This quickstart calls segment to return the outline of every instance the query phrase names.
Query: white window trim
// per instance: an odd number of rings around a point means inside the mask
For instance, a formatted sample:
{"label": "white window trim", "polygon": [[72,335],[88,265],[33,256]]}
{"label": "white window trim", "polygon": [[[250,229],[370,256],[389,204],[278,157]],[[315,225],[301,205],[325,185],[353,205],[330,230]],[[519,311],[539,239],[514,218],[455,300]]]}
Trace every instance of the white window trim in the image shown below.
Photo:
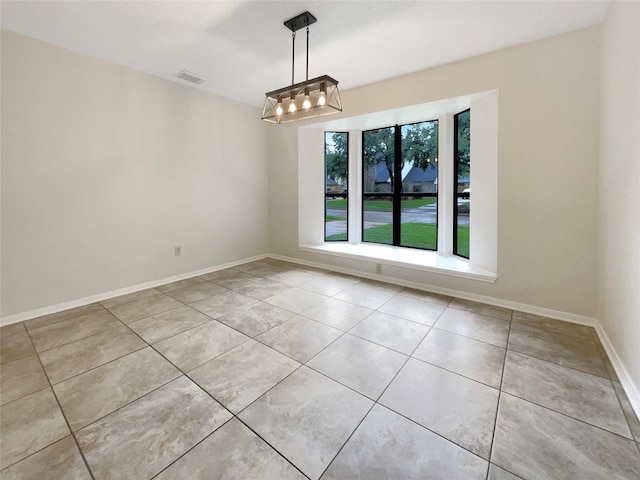
{"label": "white window trim", "polygon": [[[497,278],[497,120],[498,111],[497,91],[490,91],[436,102],[312,125],[298,129],[299,171],[299,248],[304,251],[368,261],[400,267],[433,272],[487,282],[495,282]],[[417,122],[438,118],[441,132],[453,130],[453,114],[471,107],[473,157],[470,174],[474,184],[474,202],[471,226],[470,260],[452,254],[453,242],[452,222],[453,216],[453,137],[449,134],[441,134],[439,141],[440,158],[450,157],[449,161],[439,163],[438,252],[361,242],[361,227],[362,215],[360,203],[362,185],[361,146],[362,131],[391,125]],[[349,195],[348,214],[349,242],[324,242],[324,131],[349,131]]]}

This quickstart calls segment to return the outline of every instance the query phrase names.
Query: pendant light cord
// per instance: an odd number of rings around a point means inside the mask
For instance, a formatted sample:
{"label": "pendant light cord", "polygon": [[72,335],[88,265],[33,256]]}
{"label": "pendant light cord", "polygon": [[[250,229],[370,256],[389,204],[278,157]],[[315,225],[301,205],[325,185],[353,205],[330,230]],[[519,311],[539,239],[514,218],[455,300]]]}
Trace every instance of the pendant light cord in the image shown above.
{"label": "pendant light cord", "polygon": [[296,34],[294,30],[292,33],[292,78],[291,85],[294,85],[295,61],[295,40]]}
{"label": "pendant light cord", "polygon": [[307,36],[306,49],[306,79],[308,82],[309,77],[308,73],[309,69],[309,27],[307,24],[306,31]]}

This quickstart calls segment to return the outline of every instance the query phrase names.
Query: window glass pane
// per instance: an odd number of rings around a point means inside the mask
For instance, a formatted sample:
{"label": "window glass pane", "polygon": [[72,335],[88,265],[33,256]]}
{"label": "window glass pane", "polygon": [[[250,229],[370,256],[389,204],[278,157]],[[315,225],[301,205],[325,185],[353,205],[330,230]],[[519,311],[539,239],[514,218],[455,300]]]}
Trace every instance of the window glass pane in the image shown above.
{"label": "window glass pane", "polygon": [[470,192],[470,110],[458,114],[454,116],[455,138],[455,179],[456,183],[455,188],[455,197],[456,209],[454,229],[454,253],[469,259],[469,249],[470,231],[469,233],[471,203]]}
{"label": "window glass pane", "polygon": [[363,241],[387,244],[393,244],[393,233],[392,229],[393,219],[393,202],[392,197],[377,197],[365,196],[363,200]]}
{"label": "window glass pane", "polygon": [[401,201],[401,222],[400,245],[402,246],[433,250],[437,250],[437,198],[433,197],[415,197],[404,197]]}
{"label": "window glass pane", "polygon": [[347,186],[348,180],[348,132],[325,132],[325,241],[343,241],[348,240],[347,216],[348,194]]}
{"label": "window glass pane", "polygon": [[380,129],[363,132],[363,193],[393,192],[394,159],[395,141],[395,127],[389,127]]}
{"label": "window glass pane", "polygon": [[401,126],[402,138],[402,193],[437,193],[438,125],[438,121],[435,120],[408,125]]}

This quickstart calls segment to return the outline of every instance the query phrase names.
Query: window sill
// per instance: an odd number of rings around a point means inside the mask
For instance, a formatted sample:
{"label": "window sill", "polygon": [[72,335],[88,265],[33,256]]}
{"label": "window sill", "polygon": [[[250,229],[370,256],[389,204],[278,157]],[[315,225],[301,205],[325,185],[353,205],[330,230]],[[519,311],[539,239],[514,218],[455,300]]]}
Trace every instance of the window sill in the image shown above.
{"label": "window sill", "polygon": [[337,242],[308,245],[300,245],[300,250],[316,253],[326,254],[360,260],[367,260],[378,263],[407,268],[432,272],[492,283],[496,282],[497,276],[493,273],[473,266],[465,259],[451,255],[445,255],[430,251],[423,251],[415,249],[371,244],[351,244],[344,242]]}

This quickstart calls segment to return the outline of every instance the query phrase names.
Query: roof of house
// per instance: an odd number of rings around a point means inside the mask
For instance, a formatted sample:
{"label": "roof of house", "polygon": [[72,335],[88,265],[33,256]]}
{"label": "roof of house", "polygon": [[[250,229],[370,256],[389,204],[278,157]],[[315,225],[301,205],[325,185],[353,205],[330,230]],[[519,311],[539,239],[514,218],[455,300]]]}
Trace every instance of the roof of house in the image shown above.
{"label": "roof of house", "polygon": [[336,186],[340,185],[339,183],[329,177],[327,177],[326,181],[326,185],[329,186]]}
{"label": "roof of house", "polygon": [[[376,174],[375,183],[384,183],[389,182],[390,176],[387,168],[385,162],[378,162],[376,168]],[[392,173],[394,169],[392,164],[391,169]]]}
{"label": "roof of house", "polygon": [[409,171],[403,180],[405,182],[422,182],[433,181],[438,177],[438,172],[437,165],[425,169],[414,167]]}

